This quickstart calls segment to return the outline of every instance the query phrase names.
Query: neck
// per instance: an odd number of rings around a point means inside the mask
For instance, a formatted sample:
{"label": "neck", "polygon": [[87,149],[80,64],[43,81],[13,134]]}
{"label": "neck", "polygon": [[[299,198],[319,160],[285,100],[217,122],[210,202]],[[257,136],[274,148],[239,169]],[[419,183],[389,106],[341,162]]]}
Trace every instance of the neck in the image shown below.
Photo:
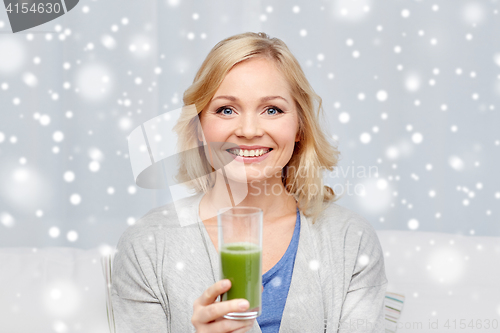
{"label": "neck", "polygon": [[236,207],[247,206],[260,208],[263,211],[264,221],[272,221],[284,215],[296,212],[296,199],[286,191],[281,181],[281,177],[271,177],[261,181],[254,181],[250,183],[243,183],[230,180],[226,183],[223,176],[217,173],[215,184],[203,197],[200,203],[200,219],[205,220],[216,218],[218,209],[226,207]]}

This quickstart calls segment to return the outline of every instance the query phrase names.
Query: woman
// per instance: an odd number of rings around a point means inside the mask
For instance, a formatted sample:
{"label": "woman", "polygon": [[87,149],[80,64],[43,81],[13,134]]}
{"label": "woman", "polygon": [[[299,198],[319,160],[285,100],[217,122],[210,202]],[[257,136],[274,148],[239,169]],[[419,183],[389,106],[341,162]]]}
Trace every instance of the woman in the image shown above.
{"label": "woman", "polygon": [[[184,94],[185,109],[175,128],[179,138],[180,164],[177,180],[197,192],[193,197],[152,210],[121,237],[114,263],[112,296],[118,332],[379,332],[383,332],[383,303],[387,282],[381,248],[374,230],[363,218],[333,202],[336,198],[332,190],[322,183],[322,169],[333,170],[337,163],[338,151],[330,145],[320,126],[321,99],[312,90],[299,64],[282,41],[262,33],[245,33],[224,39],[213,48],[199,70],[192,85]],[[223,319],[225,313],[245,310],[249,305],[245,300],[218,301],[218,296],[231,288],[228,280],[219,280],[219,263],[217,249],[217,209],[229,206],[253,206],[263,209],[263,294],[262,315],[256,319],[243,321]]]}

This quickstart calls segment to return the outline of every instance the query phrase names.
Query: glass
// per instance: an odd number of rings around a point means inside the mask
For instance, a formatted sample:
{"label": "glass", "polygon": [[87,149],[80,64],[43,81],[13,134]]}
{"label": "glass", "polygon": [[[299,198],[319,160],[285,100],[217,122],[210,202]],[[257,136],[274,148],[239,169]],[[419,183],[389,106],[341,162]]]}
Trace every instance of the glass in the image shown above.
{"label": "glass", "polygon": [[257,318],[261,314],[262,274],[262,238],[263,212],[260,208],[250,207],[229,207],[218,210],[218,242],[220,257],[221,279],[229,279],[231,282],[231,287],[227,292],[222,295],[222,301],[242,298],[249,301],[250,305],[247,311],[243,312],[234,312],[225,314],[223,318],[241,320]]}

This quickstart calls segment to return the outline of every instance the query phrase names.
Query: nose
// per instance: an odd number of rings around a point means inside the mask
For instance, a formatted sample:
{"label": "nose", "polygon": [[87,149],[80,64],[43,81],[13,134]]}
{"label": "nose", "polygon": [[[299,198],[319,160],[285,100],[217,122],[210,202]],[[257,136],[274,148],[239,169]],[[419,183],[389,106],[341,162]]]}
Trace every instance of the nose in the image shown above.
{"label": "nose", "polygon": [[240,137],[244,137],[250,139],[256,136],[263,136],[263,130],[259,118],[258,114],[251,112],[246,112],[241,116],[240,116],[239,120],[235,134]]}

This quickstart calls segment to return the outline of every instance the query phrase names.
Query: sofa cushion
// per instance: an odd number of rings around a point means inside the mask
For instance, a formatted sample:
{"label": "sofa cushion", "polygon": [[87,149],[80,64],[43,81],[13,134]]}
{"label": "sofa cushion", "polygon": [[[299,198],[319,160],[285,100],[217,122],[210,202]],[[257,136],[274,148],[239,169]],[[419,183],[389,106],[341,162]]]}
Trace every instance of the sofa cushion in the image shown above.
{"label": "sofa cushion", "polygon": [[[404,307],[398,322],[398,332],[470,332],[474,331],[489,332],[500,332],[500,237],[463,236],[454,234],[406,231],[377,231],[384,254],[388,284],[387,291],[405,295]],[[485,327],[489,321],[489,328]]]}
{"label": "sofa cushion", "polygon": [[97,249],[86,250],[71,248],[56,247],[39,249],[25,248],[0,248],[0,331],[12,333],[53,332],[82,332],[109,333],[106,311],[105,286],[101,265],[101,252]]}

